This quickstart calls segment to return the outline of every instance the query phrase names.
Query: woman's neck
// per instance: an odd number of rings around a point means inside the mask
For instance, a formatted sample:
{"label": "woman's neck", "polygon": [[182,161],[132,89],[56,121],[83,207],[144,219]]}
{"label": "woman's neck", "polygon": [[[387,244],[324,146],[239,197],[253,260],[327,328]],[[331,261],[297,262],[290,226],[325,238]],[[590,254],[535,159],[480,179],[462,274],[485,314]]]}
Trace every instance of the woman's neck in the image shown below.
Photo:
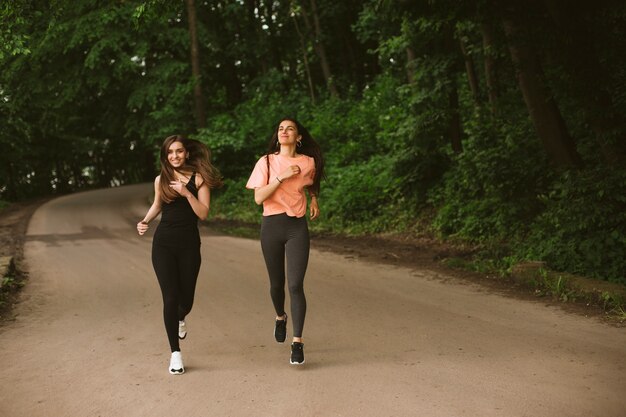
{"label": "woman's neck", "polygon": [[177,169],[175,169],[173,170],[175,178],[176,177],[182,177],[187,178],[190,176],[190,172]]}
{"label": "woman's neck", "polygon": [[294,157],[297,155],[296,151],[296,147],[293,145],[281,145],[280,148],[279,154],[286,157]]}

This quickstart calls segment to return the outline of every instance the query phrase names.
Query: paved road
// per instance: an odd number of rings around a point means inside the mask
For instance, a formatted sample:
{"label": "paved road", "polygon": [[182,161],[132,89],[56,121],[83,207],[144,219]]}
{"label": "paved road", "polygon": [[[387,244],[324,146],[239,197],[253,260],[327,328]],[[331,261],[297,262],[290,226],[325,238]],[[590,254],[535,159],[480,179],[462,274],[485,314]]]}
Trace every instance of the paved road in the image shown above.
{"label": "paved road", "polygon": [[301,369],[288,364],[289,346],[272,342],[273,314],[258,241],[203,234],[203,261],[194,309],[188,320],[189,335],[182,345],[187,374],[172,377],[167,371],[169,351],[161,318],[160,294],[150,261],[151,235],[138,237],[133,228],[147,208],[151,185],[138,185],[66,196],[46,203],[35,213],[29,226],[24,255],[31,275],[17,310],[17,320],[0,328],[0,417],[77,416],[384,416],[623,417],[626,413],[626,331],[533,302],[506,298],[434,273],[366,263],[338,255],[313,251],[305,285],[309,304],[305,335],[307,364]]}

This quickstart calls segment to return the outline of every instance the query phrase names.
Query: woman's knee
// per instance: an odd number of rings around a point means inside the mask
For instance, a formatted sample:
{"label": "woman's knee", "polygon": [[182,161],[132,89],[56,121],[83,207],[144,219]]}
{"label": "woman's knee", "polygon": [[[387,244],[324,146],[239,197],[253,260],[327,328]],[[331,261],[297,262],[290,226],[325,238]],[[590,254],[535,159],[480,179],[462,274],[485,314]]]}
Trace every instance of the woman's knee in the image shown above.
{"label": "woman's knee", "polygon": [[164,309],[167,310],[174,309],[174,311],[177,311],[179,307],[179,302],[178,297],[174,296],[165,296],[164,298],[163,296],[163,301]]}
{"label": "woman's knee", "polygon": [[299,295],[304,294],[304,289],[302,281],[297,283],[289,283],[288,287],[290,295]]}

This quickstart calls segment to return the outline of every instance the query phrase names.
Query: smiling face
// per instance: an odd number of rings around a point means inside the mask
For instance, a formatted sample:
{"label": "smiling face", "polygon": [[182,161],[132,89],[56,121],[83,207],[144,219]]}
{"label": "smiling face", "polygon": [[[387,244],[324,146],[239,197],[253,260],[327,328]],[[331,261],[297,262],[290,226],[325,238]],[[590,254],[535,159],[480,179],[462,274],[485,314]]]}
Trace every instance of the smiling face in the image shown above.
{"label": "smiling face", "polygon": [[279,125],[277,133],[278,139],[280,145],[296,145],[297,141],[301,140],[301,135],[299,135],[298,130],[296,125],[293,121],[287,120],[283,120]]}
{"label": "smiling face", "polygon": [[179,168],[183,166],[187,157],[187,152],[182,143],[178,141],[174,141],[169,147],[167,153],[167,159],[170,165],[174,168]]}

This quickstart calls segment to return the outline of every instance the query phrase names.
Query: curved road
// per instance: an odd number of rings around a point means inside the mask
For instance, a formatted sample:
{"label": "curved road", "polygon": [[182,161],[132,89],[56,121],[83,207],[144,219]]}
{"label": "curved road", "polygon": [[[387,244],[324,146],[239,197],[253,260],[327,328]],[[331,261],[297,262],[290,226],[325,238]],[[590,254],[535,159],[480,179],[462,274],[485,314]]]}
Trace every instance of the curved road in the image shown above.
{"label": "curved road", "polygon": [[203,234],[202,264],[194,309],[188,319],[189,333],[182,345],[187,373],[179,377],[167,374],[169,351],[162,322],[160,294],[150,261],[151,235],[138,237],[134,225],[146,211],[152,186],[145,184],[69,195],[46,203],[35,213],[29,225],[25,254],[30,276],[17,309],[17,319],[0,329],[0,417],[77,416],[377,416],[623,417],[626,413],[626,331],[533,302],[509,299],[434,273],[373,264],[313,250],[305,284],[309,305],[305,334],[306,366],[294,368],[288,364],[289,346],[273,343],[273,312],[258,241]]}

